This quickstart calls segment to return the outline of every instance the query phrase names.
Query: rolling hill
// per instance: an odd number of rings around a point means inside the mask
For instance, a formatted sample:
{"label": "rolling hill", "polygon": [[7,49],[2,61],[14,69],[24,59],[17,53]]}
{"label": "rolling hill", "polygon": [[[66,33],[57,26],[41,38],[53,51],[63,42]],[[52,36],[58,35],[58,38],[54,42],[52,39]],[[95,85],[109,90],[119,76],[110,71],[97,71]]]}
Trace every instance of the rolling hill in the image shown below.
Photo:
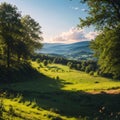
{"label": "rolling hill", "polygon": [[85,42],[80,42],[69,44],[53,43],[44,43],[44,45],[42,49],[37,51],[38,53],[47,54],[53,56],[60,56],[68,59],[79,60],[93,59],[93,51],[89,48],[90,42],[88,41],[83,41]]}

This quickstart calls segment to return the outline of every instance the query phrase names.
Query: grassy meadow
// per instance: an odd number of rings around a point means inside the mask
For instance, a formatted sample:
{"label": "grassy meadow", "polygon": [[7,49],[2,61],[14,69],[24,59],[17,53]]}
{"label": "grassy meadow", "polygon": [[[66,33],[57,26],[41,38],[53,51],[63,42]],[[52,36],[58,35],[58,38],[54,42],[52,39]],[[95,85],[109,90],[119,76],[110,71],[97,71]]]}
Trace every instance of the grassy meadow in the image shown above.
{"label": "grassy meadow", "polygon": [[2,117],[0,119],[7,120],[62,120],[119,120],[120,118],[120,82],[118,81],[114,81],[111,79],[104,78],[96,76],[97,75],[92,76],[83,72],[70,69],[66,66],[55,64],[49,64],[45,67],[42,63],[32,62],[31,64],[38,72],[37,76],[35,76],[28,80],[27,81],[15,82],[8,84],[0,84],[1,94],[0,109],[3,109],[3,113],[0,113]]}

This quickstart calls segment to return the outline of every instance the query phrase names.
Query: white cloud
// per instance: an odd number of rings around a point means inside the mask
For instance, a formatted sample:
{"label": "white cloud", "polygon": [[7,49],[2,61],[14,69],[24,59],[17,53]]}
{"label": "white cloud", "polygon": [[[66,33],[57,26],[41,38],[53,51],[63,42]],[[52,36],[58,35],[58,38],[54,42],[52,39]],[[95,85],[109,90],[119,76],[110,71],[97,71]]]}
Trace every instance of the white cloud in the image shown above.
{"label": "white cloud", "polygon": [[79,8],[77,7],[75,7],[74,10],[79,10]]}
{"label": "white cloud", "polygon": [[97,34],[97,32],[90,32],[86,33],[84,29],[71,28],[69,31],[64,32],[59,35],[55,37],[50,40],[52,43],[67,43],[65,44],[71,43],[85,41],[89,41],[95,38]]}
{"label": "white cloud", "polygon": [[98,32],[89,32],[89,33],[85,35],[85,37],[91,40],[95,38],[98,34]]}
{"label": "white cloud", "polygon": [[79,7],[69,7],[74,10],[79,10]]}
{"label": "white cloud", "polygon": [[87,12],[87,9],[81,9],[81,11],[86,12]]}

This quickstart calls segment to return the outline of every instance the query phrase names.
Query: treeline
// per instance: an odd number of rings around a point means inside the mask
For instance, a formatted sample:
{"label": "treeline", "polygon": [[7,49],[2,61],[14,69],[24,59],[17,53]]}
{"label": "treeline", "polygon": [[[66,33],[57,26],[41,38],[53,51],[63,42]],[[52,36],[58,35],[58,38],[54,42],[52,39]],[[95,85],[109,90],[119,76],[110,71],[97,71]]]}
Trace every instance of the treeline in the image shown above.
{"label": "treeline", "polygon": [[108,73],[104,73],[100,68],[100,67],[97,62],[97,60],[84,60],[78,61],[74,60],[70,60],[60,57],[55,57],[43,54],[38,54],[31,56],[32,60],[38,62],[38,63],[43,62],[44,66],[47,66],[49,64],[54,64],[52,63],[66,65],[71,69],[73,69],[85,72],[91,75],[98,76],[100,76],[110,78],[115,79],[113,75],[113,74]]}
{"label": "treeline", "polygon": [[32,18],[28,15],[23,16],[22,17],[21,12],[18,11],[17,7],[10,4],[4,2],[0,4],[0,81],[7,82],[13,80],[19,79],[23,80],[24,78],[22,77],[26,77],[31,75],[35,72],[27,61],[34,52],[36,49],[40,49],[42,46],[43,45],[39,42],[43,39],[41,36],[42,32],[41,31],[41,26]]}
{"label": "treeline", "polygon": [[16,61],[16,64],[22,61],[24,61],[28,59],[30,55],[34,53],[35,49],[39,48],[39,50],[42,46],[43,45],[39,42],[43,39],[41,36],[41,26],[32,18],[28,15],[23,16],[22,17],[21,12],[18,11],[17,7],[7,3],[1,3],[0,6],[0,63],[1,65],[5,65],[8,69],[11,65],[12,67]]}
{"label": "treeline", "polygon": [[81,71],[85,71],[87,73],[94,74],[94,72],[96,72],[98,68],[97,63],[97,61],[87,60],[89,61],[85,60],[87,61],[82,61],[70,60],[60,57],[55,57],[47,55],[42,54],[39,54],[32,56],[32,60],[35,61],[39,62],[37,63],[43,62],[43,63],[45,66],[49,64],[54,63],[59,64],[66,65],[71,69],[75,69]]}

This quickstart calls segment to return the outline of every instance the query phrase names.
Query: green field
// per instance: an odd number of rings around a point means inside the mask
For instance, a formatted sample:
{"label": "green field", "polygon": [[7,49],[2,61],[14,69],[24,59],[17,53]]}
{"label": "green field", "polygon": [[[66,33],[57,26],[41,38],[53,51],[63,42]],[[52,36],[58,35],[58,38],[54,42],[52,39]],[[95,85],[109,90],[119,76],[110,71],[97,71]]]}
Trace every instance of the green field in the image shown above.
{"label": "green field", "polygon": [[[5,120],[9,119],[14,120],[119,120],[120,118],[120,94],[114,93],[115,94],[108,94],[110,90],[111,91],[116,91],[120,93],[120,82],[118,81],[114,81],[110,79],[94,76],[90,76],[90,75],[83,72],[78,71],[69,69],[67,66],[60,65],[54,64],[50,64],[46,67],[35,62],[32,62],[32,66],[40,72],[38,76],[28,81],[14,83],[8,84],[2,84],[1,83],[0,88],[4,90],[7,90],[7,95],[3,95],[6,97],[1,97],[3,100],[3,102],[5,109],[3,113],[3,118],[5,118]],[[10,114],[11,110],[13,114],[14,112],[13,116],[11,115]],[[11,108],[12,105],[12,110],[9,108]]]}

